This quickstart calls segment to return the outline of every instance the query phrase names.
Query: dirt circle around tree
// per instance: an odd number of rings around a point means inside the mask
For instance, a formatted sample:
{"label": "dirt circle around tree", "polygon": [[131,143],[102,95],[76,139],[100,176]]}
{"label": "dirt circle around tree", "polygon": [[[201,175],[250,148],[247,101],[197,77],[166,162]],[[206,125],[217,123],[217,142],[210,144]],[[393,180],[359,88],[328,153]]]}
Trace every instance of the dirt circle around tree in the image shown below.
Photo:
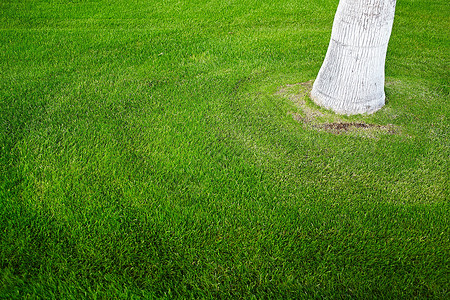
{"label": "dirt circle around tree", "polygon": [[338,135],[343,134],[356,135],[368,137],[375,137],[386,134],[391,135],[396,135],[401,134],[401,128],[395,125],[391,124],[384,125],[380,124],[368,123],[364,120],[368,115],[362,115],[354,116],[350,120],[344,116],[340,115],[319,106],[312,101],[310,97],[313,81],[309,81],[295,84],[291,84],[280,87],[275,94],[276,95],[288,99],[293,102],[298,109],[298,112],[288,112],[296,121],[302,124],[305,128],[319,131],[323,131]]}

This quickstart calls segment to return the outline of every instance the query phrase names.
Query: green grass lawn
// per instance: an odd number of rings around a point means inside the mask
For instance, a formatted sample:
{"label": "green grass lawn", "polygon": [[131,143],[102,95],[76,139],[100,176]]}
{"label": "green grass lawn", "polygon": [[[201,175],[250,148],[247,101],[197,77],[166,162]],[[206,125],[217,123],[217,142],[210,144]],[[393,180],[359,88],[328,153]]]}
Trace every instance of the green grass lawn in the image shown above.
{"label": "green grass lawn", "polygon": [[[1,0],[0,9],[0,299],[211,298],[277,299],[286,298],[442,298],[450,297],[449,166],[450,96],[450,5],[448,0],[399,0],[386,63],[386,107],[371,116],[338,117],[312,104],[306,95],[310,84],[294,85],[315,79],[327,49],[337,0],[193,0],[189,1],[121,0]],[[372,124],[373,129],[327,130],[326,123]]]}

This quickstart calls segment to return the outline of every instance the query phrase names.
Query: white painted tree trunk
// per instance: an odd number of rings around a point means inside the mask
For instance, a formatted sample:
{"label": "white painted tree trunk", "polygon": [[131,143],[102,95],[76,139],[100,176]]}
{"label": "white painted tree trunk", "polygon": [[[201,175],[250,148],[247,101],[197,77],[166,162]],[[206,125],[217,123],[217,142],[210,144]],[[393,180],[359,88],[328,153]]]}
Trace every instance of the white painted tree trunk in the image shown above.
{"label": "white painted tree trunk", "polygon": [[339,114],[345,114],[350,115],[375,112],[383,106],[385,102],[384,82],[385,78],[385,61],[388,42],[391,34],[395,10],[396,0],[340,0],[334,21],[329,47],[323,64],[314,83],[311,93],[311,98],[319,105],[332,110]]}

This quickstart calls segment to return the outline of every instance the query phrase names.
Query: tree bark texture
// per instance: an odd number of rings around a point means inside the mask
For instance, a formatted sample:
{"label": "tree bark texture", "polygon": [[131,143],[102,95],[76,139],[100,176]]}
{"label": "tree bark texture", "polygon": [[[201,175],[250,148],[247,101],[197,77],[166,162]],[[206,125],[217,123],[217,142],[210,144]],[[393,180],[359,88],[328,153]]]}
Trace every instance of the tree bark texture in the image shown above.
{"label": "tree bark texture", "polygon": [[383,106],[385,102],[384,82],[385,78],[385,62],[387,49],[394,19],[396,0],[340,0],[333,24],[331,38],[326,57],[315,81],[311,93],[311,98],[319,105],[332,110],[337,113],[350,115],[375,112]]}

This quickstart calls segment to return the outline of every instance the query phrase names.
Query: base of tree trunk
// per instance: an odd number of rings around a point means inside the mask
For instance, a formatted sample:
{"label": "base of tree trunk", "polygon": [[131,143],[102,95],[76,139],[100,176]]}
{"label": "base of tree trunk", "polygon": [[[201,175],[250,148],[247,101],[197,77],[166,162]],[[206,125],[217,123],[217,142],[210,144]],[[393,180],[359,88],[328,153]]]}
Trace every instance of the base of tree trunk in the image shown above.
{"label": "base of tree trunk", "polygon": [[311,93],[312,100],[319,105],[340,114],[352,115],[359,114],[370,114],[380,109],[385,103],[384,81],[385,77],[385,63],[388,44],[392,29],[395,11],[396,0],[340,0],[333,24],[332,32],[328,50],[321,68],[315,81]]}
{"label": "base of tree trunk", "polygon": [[318,105],[325,108],[333,111],[338,114],[346,115],[365,114],[370,114],[374,113],[380,109],[385,105],[385,96],[383,93],[382,97],[367,101],[367,100],[361,102],[351,103],[334,98],[322,93],[317,90],[313,90],[310,94],[310,98]]}

